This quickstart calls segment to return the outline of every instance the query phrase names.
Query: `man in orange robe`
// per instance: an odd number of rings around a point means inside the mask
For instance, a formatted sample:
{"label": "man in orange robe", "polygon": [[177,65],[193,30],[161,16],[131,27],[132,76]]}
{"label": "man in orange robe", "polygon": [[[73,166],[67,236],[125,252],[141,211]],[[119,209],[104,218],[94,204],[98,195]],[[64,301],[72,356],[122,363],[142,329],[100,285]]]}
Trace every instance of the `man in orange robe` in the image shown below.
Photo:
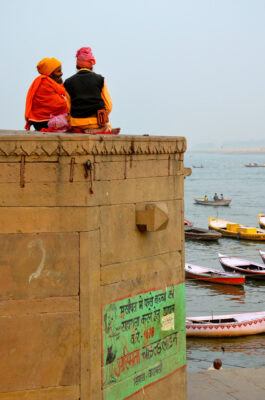
{"label": "man in orange robe", "polygon": [[43,128],[48,128],[48,122],[52,117],[67,113],[68,111],[65,96],[65,90],[62,81],[62,77],[61,62],[54,58],[45,58],[37,64],[37,69],[40,74],[33,82],[29,89],[26,101],[25,116],[26,124],[25,129],[30,130],[31,125],[33,125],[35,129],[39,131]]}

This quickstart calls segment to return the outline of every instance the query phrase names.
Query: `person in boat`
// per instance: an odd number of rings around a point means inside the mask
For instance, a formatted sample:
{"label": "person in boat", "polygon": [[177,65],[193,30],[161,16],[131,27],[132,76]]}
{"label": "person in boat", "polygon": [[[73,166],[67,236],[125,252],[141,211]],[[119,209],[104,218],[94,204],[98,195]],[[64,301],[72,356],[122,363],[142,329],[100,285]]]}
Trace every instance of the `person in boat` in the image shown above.
{"label": "person in boat", "polygon": [[203,199],[205,201],[209,200],[208,199],[207,195],[205,195]]}
{"label": "person in boat", "polygon": [[31,125],[38,131],[44,128],[48,128],[48,122],[51,118],[62,114],[66,114],[68,111],[65,94],[65,90],[62,81],[62,74],[61,62],[55,58],[43,58],[37,65],[37,69],[40,75],[34,80],[29,89],[27,94],[25,112],[25,118],[26,122],[25,129],[30,130]]}
{"label": "person in boat", "polygon": [[220,200],[224,200],[224,197],[222,193],[220,196]]}
{"label": "person in boat", "polygon": [[76,54],[76,64],[77,72],[72,76],[65,80],[64,86],[66,90],[67,101],[70,115],[69,122],[72,128],[81,130],[86,133],[103,133],[105,132],[119,133],[119,129],[115,132],[112,129],[109,123],[109,115],[112,109],[112,102],[104,77],[94,72],[93,68],[96,62],[94,56],[90,47],[81,47]]}
{"label": "person in boat", "polygon": [[210,370],[220,370],[224,369],[222,367],[222,363],[221,359],[215,359],[213,362],[212,366],[207,369]]}
{"label": "person in boat", "polygon": [[214,202],[215,201],[218,201],[219,199],[218,195],[217,194],[216,192],[213,197]]}

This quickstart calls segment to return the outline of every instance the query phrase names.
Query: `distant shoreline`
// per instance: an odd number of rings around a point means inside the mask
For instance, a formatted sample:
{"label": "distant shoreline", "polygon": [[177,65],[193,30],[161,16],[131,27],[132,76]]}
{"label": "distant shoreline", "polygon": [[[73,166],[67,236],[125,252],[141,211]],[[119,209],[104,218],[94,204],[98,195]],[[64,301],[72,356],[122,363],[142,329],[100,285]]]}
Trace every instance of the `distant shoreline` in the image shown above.
{"label": "distant shoreline", "polygon": [[230,154],[265,154],[265,148],[263,147],[261,148],[237,148],[239,149],[231,148],[224,148],[210,149],[204,148],[206,149],[188,149],[187,152],[196,153],[211,153]]}

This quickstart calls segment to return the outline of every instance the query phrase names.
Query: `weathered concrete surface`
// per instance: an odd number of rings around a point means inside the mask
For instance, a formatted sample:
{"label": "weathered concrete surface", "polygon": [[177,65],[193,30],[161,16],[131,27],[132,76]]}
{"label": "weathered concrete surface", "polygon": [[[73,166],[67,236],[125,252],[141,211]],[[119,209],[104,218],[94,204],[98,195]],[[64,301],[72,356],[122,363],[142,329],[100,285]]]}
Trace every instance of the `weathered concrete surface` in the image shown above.
{"label": "weathered concrete surface", "polygon": [[[161,393],[166,399],[186,400],[184,265],[184,178],[188,173],[183,164],[186,142],[184,137],[74,135],[0,130],[0,400],[121,400],[133,394],[135,400],[161,400]],[[145,209],[150,204],[168,211],[166,223],[153,220],[151,231],[140,232],[136,224],[137,210]],[[88,172],[85,167],[89,160],[91,168]],[[157,231],[161,224],[164,229]]]}
{"label": "weathered concrete surface", "polygon": [[193,373],[188,373],[187,380],[188,378],[188,400],[202,400],[200,399],[209,400],[256,400],[264,399],[265,395],[265,367],[259,367],[257,368],[248,368],[224,369],[220,371],[209,371]]}

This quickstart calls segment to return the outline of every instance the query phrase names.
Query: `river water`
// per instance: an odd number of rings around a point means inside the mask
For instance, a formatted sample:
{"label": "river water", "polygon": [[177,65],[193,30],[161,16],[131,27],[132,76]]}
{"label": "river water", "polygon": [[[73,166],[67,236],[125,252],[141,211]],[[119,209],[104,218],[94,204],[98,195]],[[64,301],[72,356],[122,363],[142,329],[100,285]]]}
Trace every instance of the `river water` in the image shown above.
{"label": "river water", "polygon": [[[185,167],[203,165],[204,168],[192,168],[192,176],[185,178],[185,218],[192,221],[196,227],[206,228],[210,216],[217,217],[252,226],[258,226],[257,217],[259,212],[265,213],[265,168],[248,168],[243,165],[252,162],[265,163],[265,155],[255,154],[241,155],[205,153],[185,153]],[[203,283],[186,280],[186,304],[187,316],[236,313],[265,311],[265,281],[261,282],[248,280],[243,287]],[[215,358],[221,358],[224,368],[265,366],[265,334],[228,339],[223,338],[215,339],[204,339],[187,338],[187,363],[188,371],[197,371],[207,369]],[[236,256],[262,263],[258,250],[265,250],[265,243],[222,238],[217,242],[210,243],[204,242],[186,241],[186,262],[202,266],[210,266],[222,270],[218,257],[218,253]],[[209,200],[215,192],[224,194],[224,198],[232,198],[231,206],[227,207],[213,207],[194,204],[194,197],[202,197],[207,193]]]}

